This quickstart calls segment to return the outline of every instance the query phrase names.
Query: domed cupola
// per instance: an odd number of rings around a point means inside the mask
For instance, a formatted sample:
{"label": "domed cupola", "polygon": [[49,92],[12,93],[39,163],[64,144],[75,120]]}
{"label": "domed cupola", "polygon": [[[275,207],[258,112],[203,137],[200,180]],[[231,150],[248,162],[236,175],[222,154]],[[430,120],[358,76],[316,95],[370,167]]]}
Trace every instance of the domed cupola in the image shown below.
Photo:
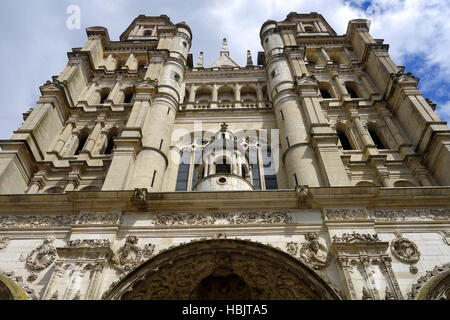
{"label": "domed cupola", "polygon": [[204,162],[199,171],[200,176],[197,180],[198,182],[194,188],[195,191],[222,191],[245,190],[254,190],[252,185],[248,161],[245,150],[242,145],[238,143],[237,139],[229,129],[228,131],[228,126],[225,122],[209,144],[205,146],[203,157]]}

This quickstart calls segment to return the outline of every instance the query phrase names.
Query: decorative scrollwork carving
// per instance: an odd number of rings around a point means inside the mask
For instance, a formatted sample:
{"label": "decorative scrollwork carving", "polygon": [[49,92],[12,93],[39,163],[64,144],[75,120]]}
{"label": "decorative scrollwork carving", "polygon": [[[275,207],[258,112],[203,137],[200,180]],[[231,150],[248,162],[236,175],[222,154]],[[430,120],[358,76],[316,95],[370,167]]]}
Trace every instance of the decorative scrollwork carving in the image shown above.
{"label": "decorative scrollwork carving", "polygon": [[55,261],[57,253],[56,249],[54,246],[55,237],[48,237],[43,244],[36,248],[27,256],[26,263],[26,267],[30,270],[34,272],[39,272],[45,269],[51,265]]}
{"label": "decorative scrollwork carving", "polygon": [[370,211],[369,216],[377,221],[411,221],[415,220],[424,221],[450,221],[450,209],[430,209],[424,208],[422,209],[381,210],[374,210]]}
{"label": "decorative scrollwork carving", "polygon": [[28,228],[51,227],[67,227],[75,223],[78,217],[75,215],[40,216],[35,216],[9,215],[7,216],[0,216],[0,228]]}
{"label": "decorative scrollwork carving", "polygon": [[132,270],[136,267],[146,259],[150,258],[153,254],[155,249],[155,245],[149,244],[145,245],[143,250],[137,244],[140,239],[136,236],[128,236],[124,245],[110,258],[112,266],[114,266],[118,271],[123,272],[128,272]]}
{"label": "decorative scrollwork carving", "polygon": [[402,237],[402,235],[398,232],[396,232],[395,235],[396,238],[391,242],[390,246],[392,254],[399,260],[406,263],[416,263],[420,258],[420,252],[416,244],[410,240]]}
{"label": "decorative scrollwork carving", "polygon": [[370,218],[366,209],[361,209],[353,208],[351,209],[324,209],[323,211],[325,220],[334,221],[357,220],[366,220]]}
{"label": "decorative scrollwork carving", "polygon": [[76,224],[80,225],[89,224],[120,224],[121,217],[121,213],[115,212],[111,213],[80,213],[80,214],[77,220]]}
{"label": "decorative scrollwork carving", "polygon": [[111,246],[111,242],[107,239],[79,239],[75,240],[71,240],[67,242],[67,247],[70,248],[96,248],[109,247]]}
{"label": "decorative scrollwork carving", "polygon": [[358,233],[354,232],[350,234],[346,233],[342,234],[340,237],[336,235],[333,236],[333,243],[346,243],[365,242],[371,242],[375,243],[380,241],[378,234],[372,234],[374,235],[368,234],[362,234]]}

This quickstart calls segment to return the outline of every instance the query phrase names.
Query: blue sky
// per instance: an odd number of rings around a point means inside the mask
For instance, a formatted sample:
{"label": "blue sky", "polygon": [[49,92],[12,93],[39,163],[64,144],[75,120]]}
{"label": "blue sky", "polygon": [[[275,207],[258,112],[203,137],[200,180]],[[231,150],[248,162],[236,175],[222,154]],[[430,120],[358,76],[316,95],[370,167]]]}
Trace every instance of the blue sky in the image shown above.
{"label": "blue sky", "polygon": [[[420,87],[425,97],[438,104],[438,113],[443,121],[450,121],[450,60],[448,54],[450,43],[450,1],[432,0],[272,0],[194,0],[188,1],[152,0],[1,0],[0,5],[0,31],[2,38],[0,57],[3,64],[0,79],[0,139],[8,139],[22,123],[22,113],[35,106],[40,95],[39,87],[54,75],[58,75],[64,68],[67,62],[67,52],[76,47],[82,47],[86,40],[85,27],[100,25],[107,27],[112,40],[116,40],[137,15],[141,14],[157,16],[167,14],[174,23],[185,21],[192,29],[194,37],[192,51],[195,64],[200,51],[205,51],[205,66],[209,65],[218,57],[223,37],[227,37],[231,58],[243,66],[246,62],[246,51],[251,50],[255,63],[258,51],[262,51],[259,40],[259,29],[267,19],[282,20],[291,12],[309,13],[314,11],[322,14],[338,34],[345,34],[349,19],[367,18],[372,21],[371,32],[375,39],[384,39],[390,46],[390,53],[396,64],[406,66],[406,70],[421,78]],[[69,30],[65,24],[69,16],[66,11],[69,5],[79,5],[81,9],[81,29]]]}

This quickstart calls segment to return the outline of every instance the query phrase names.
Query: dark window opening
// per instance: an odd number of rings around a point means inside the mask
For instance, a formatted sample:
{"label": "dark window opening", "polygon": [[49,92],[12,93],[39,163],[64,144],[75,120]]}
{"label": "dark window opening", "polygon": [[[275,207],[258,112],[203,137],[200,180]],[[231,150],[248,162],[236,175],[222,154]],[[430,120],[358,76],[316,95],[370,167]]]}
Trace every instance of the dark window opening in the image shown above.
{"label": "dark window opening", "polygon": [[156,176],[157,171],[155,170],[153,174],[153,176],[151,186],[153,188]]}
{"label": "dark window opening", "polygon": [[79,138],[79,142],[77,148],[75,152],[75,155],[79,155],[80,153],[83,149],[87,141],[88,136],[87,134],[83,134],[78,137]]}
{"label": "dark window opening", "polygon": [[263,158],[264,175],[266,187],[266,190],[274,190],[278,189],[277,179],[275,169],[273,165],[274,159],[273,161],[272,153],[271,149],[267,149],[267,151],[266,152],[262,152]]}
{"label": "dark window opening", "polygon": [[231,172],[231,165],[229,164],[216,164],[216,174],[230,174]]}
{"label": "dark window opening", "polygon": [[126,93],[124,98],[124,102],[122,103],[127,104],[131,103],[134,96],[134,95],[131,91],[130,93]]}
{"label": "dark window opening", "polygon": [[110,89],[106,88],[105,88],[101,90],[100,95],[100,104],[104,104],[108,98],[110,93]]}
{"label": "dark window opening", "polygon": [[190,168],[190,164],[191,152],[187,151],[183,152],[180,163],[178,173],[176,185],[176,191],[187,191],[189,175]]}
{"label": "dark window opening", "polygon": [[339,130],[337,132],[339,139],[340,142],[344,150],[353,150],[352,146],[346,134],[343,132]]}
{"label": "dark window opening", "polygon": [[377,148],[378,149],[386,149],[382,141],[378,135],[374,130],[370,129],[369,128],[369,133],[373,141]]}
{"label": "dark window opening", "polygon": [[321,87],[320,92],[322,96],[322,98],[327,99],[331,98],[331,96],[329,92],[327,91],[329,90],[323,89]]}

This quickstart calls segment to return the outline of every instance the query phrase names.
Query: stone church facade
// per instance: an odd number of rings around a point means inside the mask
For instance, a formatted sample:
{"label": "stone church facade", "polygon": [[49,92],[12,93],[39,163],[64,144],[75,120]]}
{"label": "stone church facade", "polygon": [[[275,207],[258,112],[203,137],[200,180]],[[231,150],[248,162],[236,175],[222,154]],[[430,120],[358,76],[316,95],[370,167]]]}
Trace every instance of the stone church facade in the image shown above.
{"label": "stone church facade", "polygon": [[101,299],[344,299],[361,300],[450,299],[450,129],[436,114],[432,102],[423,97],[417,86],[419,80],[391,60],[386,43],[371,36],[369,20],[350,20],[346,34],[338,35],[319,13],[289,14],[284,21],[266,21],[259,32],[264,51],[259,53],[255,64],[249,51],[246,66],[240,66],[230,57],[226,38],[216,62],[205,67],[202,52],[195,65],[190,50],[193,35],[187,23],[173,24],[167,16],[138,16],[116,42],[111,40],[105,27],[87,28],[87,44],[70,52],[67,67],[40,88],[42,94],[36,106],[24,115],[24,122],[9,140],[0,140],[0,299],[84,300]]}

